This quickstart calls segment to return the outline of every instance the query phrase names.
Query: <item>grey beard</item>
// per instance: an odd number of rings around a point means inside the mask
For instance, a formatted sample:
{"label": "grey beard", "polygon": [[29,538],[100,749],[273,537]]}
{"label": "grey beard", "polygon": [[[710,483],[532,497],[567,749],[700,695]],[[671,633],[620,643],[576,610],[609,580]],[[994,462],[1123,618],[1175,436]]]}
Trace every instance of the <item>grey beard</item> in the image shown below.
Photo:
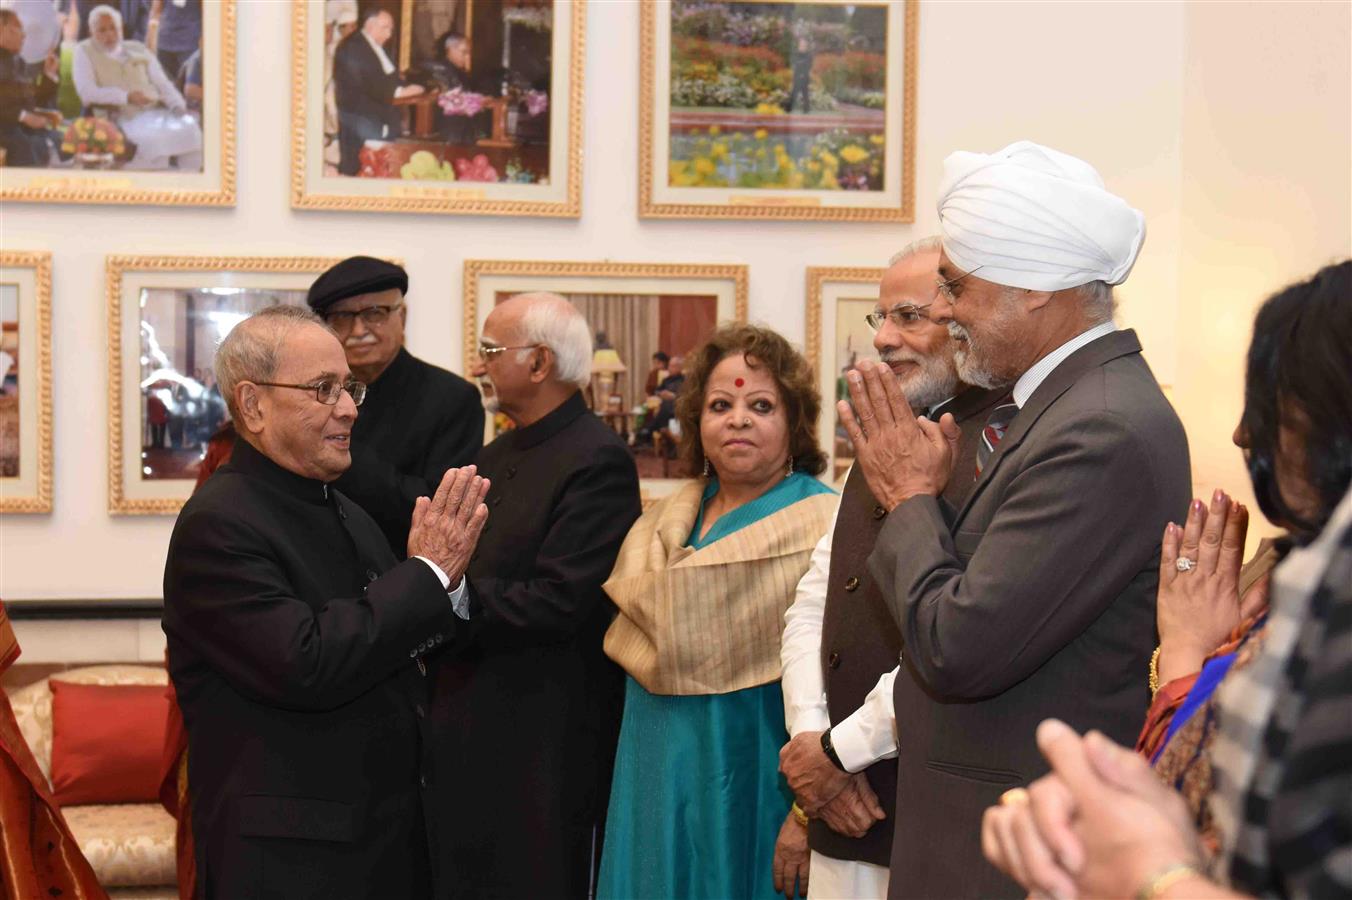
{"label": "grey beard", "polygon": [[927,357],[894,351],[885,351],[879,355],[882,362],[913,361],[919,365],[919,370],[904,379],[898,378],[899,386],[913,409],[926,409],[952,397],[956,391],[957,375],[942,357]]}
{"label": "grey beard", "polygon": [[[948,329],[955,341],[962,337],[966,343],[958,343],[954,358],[958,377],[962,382],[985,389],[993,389],[1006,386],[1009,382],[997,375],[986,366],[981,359],[981,348],[974,343],[969,332],[955,322],[949,322]],[[960,349],[965,345],[967,349]]]}

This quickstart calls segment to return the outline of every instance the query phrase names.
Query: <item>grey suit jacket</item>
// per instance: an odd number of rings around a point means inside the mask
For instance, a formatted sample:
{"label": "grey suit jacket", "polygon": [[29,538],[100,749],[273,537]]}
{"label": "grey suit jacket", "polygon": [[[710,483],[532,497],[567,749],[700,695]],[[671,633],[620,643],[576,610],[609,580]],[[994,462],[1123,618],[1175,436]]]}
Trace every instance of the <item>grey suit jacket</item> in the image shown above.
{"label": "grey suit jacket", "polygon": [[1019,411],[961,509],[929,496],[912,497],[892,511],[869,559],[870,572],[881,586],[903,636],[903,669],[894,686],[899,743],[897,813],[890,897],[1023,896],[1023,892],[984,862],[979,845],[980,813],[1010,787],[1026,783],[1047,771],[1033,740],[1037,722],[1053,715],[1082,730],[1095,727],[1124,744],[1134,739],[1148,703],[1146,668],[1155,639],[1154,614],[1160,539],[1166,522],[1183,518],[1191,492],[1185,431],[1141,356],[1135,333],[1122,330],[1094,341],[1072,354],[1049,375]]}

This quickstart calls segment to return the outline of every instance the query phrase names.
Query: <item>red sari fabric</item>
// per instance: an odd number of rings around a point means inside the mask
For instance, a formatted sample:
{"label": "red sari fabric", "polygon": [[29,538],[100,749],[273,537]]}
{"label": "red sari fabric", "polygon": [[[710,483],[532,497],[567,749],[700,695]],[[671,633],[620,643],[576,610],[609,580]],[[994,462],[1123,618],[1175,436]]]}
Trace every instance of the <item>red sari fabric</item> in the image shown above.
{"label": "red sari fabric", "polygon": [[[0,690],[0,897],[4,900],[29,900],[40,897],[60,897],[64,900],[106,900],[107,896],[65,822],[38,764],[21,733],[7,696]],[[6,671],[20,653],[5,608],[0,603],[0,673]]]}

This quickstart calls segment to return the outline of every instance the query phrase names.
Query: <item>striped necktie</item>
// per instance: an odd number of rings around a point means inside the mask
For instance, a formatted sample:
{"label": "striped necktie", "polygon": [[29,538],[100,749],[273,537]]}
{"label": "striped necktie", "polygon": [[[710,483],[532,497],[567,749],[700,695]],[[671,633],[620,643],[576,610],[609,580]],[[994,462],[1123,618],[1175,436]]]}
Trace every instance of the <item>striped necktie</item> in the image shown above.
{"label": "striped necktie", "polygon": [[1019,406],[1014,402],[1011,394],[1002,399],[993,409],[987,419],[981,434],[977,452],[975,477],[978,478],[1004,435],[1010,423],[1019,411]]}

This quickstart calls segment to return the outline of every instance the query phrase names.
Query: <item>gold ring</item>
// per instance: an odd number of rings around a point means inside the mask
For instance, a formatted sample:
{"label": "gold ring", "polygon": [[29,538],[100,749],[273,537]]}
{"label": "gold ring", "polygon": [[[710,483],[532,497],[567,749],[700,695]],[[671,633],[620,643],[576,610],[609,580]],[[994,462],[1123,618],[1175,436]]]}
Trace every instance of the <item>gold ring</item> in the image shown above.
{"label": "gold ring", "polygon": [[999,800],[1000,806],[1008,806],[1023,805],[1029,803],[1029,795],[1027,790],[1022,787],[1017,787],[1008,790],[1001,794]]}

